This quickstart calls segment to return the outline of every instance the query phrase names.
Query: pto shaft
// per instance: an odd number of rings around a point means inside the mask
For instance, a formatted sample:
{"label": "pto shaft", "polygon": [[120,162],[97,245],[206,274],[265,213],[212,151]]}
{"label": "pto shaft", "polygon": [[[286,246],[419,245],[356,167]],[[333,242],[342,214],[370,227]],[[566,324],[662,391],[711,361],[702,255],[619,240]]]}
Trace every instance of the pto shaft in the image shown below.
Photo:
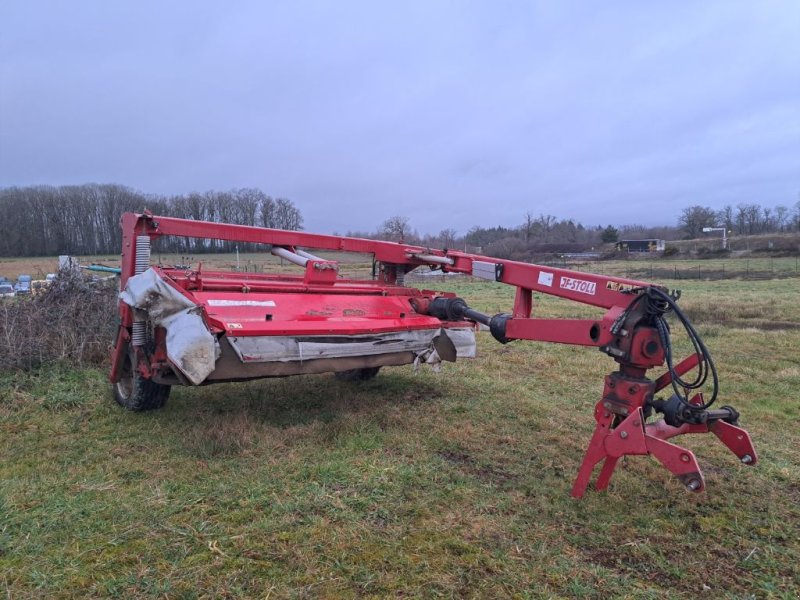
{"label": "pto shaft", "polygon": [[506,325],[511,316],[507,314],[499,314],[492,316],[470,308],[462,298],[447,298],[439,297],[431,301],[428,310],[429,314],[442,320],[451,321],[469,320],[489,327],[491,333],[496,340],[504,344],[510,341],[506,336]]}

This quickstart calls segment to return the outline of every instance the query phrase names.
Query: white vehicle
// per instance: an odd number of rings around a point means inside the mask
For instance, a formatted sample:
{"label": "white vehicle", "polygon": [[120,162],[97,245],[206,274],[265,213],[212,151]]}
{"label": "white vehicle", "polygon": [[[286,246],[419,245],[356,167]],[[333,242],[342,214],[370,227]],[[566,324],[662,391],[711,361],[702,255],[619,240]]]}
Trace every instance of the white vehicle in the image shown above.
{"label": "white vehicle", "polygon": [[32,277],[29,275],[19,275],[17,282],[14,286],[14,291],[18,294],[31,294],[31,285]]}
{"label": "white vehicle", "polygon": [[12,297],[12,298],[16,295],[14,289],[13,285],[7,282],[2,282],[4,283],[0,283],[0,298],[5,298]]}

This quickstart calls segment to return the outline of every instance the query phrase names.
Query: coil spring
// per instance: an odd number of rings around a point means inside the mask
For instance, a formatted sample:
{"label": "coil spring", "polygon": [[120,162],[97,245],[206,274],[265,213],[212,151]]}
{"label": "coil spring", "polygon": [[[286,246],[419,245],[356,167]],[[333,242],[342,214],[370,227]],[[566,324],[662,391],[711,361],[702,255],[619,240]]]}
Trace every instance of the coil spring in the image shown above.
{"label": "coil spring", "polygon": [[[135,274],[137,275],[142,273],[150,267],[151,245],[150,237],[145,235],[136,237],[135,264]],[[142,320],[137,320],[132,324],[131,339],[132,346],[143,346],[147,343],[148,335],[147,323]]]}
{"label": "coil spring", "polygon": [[151,248],[151,243],[150,236],[136,236],[135,267],[135,274],[140,274],[149,268],[150,264]]}
{"label": "coil spring", "polygon": [[145,321],[135,321],[132,325],[131,336],[131,344],[134,346],[142,346],[146,345],[147,339],[147,330]]}

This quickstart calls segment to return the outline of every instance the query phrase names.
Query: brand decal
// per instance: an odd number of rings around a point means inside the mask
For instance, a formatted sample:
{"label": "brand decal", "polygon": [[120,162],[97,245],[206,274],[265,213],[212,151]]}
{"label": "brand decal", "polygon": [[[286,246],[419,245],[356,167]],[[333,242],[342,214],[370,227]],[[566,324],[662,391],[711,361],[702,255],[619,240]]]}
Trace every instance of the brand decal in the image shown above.
{"label": "brand decal", "polygon": [[241,323],[227,323],[228,328],[231,329],[242,329],[243,327]]}
{"label": "brand decal", "polygon": [[594,282],[577,279],[574,279],[566,277],[561,277],[560,288],[589,295],[595,295],[596,291],[596,283]]}

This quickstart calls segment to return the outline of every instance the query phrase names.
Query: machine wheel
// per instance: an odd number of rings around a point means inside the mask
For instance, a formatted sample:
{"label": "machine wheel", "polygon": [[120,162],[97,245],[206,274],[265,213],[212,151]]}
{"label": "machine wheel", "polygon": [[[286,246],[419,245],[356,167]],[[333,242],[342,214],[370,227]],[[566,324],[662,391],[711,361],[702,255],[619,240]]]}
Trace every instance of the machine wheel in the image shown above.
{"label": "machine wheel", "polygon": [[334,375],[339,381],[367,381],[375,378],[381,367],[373,367],[371,368],[363,368],[347,370],[345,371],[335,372]]}
{"label": "machine wheel", "polygon": [[120,380],[113,385],[113,395],[116,402],[125,408],[132,411],[143,411],[159,409],[165,405],[170,393],[171,386],[159,384],[144,378],[133,369],[130,354],[126,354],[125,361],[122,368]]}

